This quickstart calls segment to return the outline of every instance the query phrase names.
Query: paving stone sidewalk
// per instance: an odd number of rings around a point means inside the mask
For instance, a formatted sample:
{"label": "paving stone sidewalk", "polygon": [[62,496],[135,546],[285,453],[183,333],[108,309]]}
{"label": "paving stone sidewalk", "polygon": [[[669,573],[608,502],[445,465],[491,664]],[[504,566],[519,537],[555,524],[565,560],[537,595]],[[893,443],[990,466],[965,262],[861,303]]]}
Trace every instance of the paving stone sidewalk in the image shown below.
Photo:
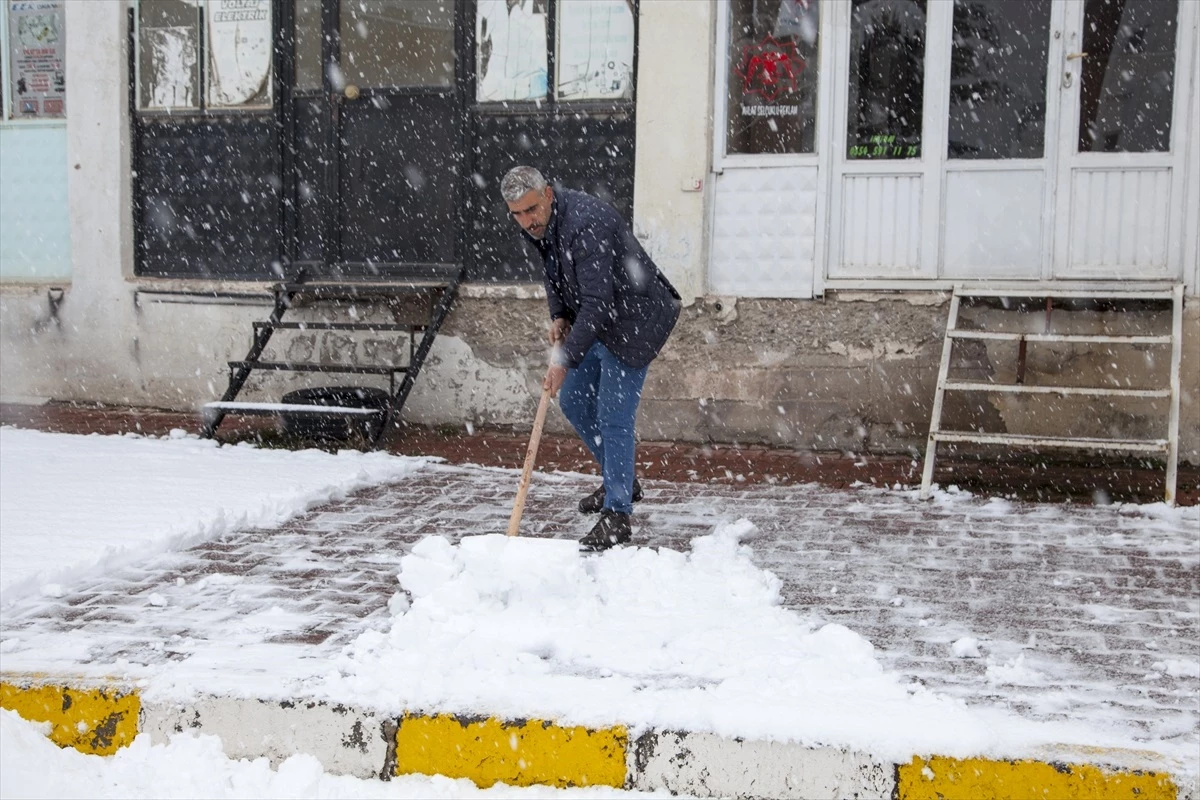
{"label": "paving stone sidewalk", "polygon": [[[634,521],[640,543],[683,550],[722,521],[750,518],[761,532],[750,544],[756,561],[782,578],[784,604],[815,621],[842,623],[872,641],[885,668],[970,703],[1000,704],[1031,718],[1129,722],[1150,740],[1200,741],[1200,538],[1194,510],[1186,517],[1154,507],[1045,505],[948,496],[922,504],[908,492],[872,489],[834,490],[810,484],[728,486],[651,481]],[[183,551],[158,555],[69,587],[58,597],[27,598],[3,609],[0,627],[5,671],[69,664],[93,674],[171,663],[203,671],[207,652],[226,651],[231,641],[273,664],[328,658],[365,629],[386,627],[401,556],[424,536],[438,534],[457,541],[462,535],[504,532],[518,477],[513,470],[431,464],[403,482],[382,486],[312,511],[278,528],[237,532]],[[590,523],[572,510],[578,497],[594,488],[595,478],[557,473],[536,476],[523,521],[522,535],[577,538]],[[971,655],[969,637],[978,641],[977,657],[954,657],[952,644]],[[254,664],[249,660],[237,680],[247,687]]]}

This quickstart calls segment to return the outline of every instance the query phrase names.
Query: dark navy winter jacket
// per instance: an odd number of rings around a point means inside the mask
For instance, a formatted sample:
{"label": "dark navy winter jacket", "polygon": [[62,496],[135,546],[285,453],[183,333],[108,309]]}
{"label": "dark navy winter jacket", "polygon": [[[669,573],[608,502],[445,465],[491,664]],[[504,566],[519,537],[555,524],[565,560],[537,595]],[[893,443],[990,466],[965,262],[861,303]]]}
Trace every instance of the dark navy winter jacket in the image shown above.
{"label": "dark navy winter jacket", "polygon": [[560,359],[567,367],[576,368],[598,338],[621,362],[634,369],[647,366],[663,347],[680,314],[680,295],[657,268],[617,211],[605,202],[582,192],[555,187],[552,213],[544,239],[538,240],[523,232],[543,256],[544,278],[551,320],[566,317],[573,326],[562,347]]}

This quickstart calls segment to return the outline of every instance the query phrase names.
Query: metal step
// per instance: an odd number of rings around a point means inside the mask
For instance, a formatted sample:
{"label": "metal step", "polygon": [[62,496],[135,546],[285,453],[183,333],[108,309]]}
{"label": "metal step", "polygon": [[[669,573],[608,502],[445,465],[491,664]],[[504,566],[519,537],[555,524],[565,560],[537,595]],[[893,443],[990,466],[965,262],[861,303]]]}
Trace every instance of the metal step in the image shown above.
{"label": "metal step", "polygon": [[290,330],[324,330],[347,331],[396,332],[423,332],[428,326],[424,324],[401,325],[397,324],[319,322],[284,322],[256,321],[252,324],[255,329]]}
{"label": "metal step", "polygon": [[339,406],[328,406],[312,404],[305,404],[229,401],[214,401],[204,404],[201,408],[204,413],[219,412],[266,416],[284,413],[299,415],[326,416],[352,416],[368,418],[382,415],[382,409]]}
{"label": "metal step", "polygon": [[363,300],[412,296],[439,292],[445,290],[449,284],[445,281],[431,280],[416,280],[384,283],[291,283],[277,284],[272,290],[287,293],[295,299],[314,300],[332,300],[336,299]]}
{"label": "metal step", "polygon": [[1022,341],[1033,342],[1094,343],[1132,344],[1169,344],[1173,341],[1169,335],[1102,335],[1080,334],[1043,334],[965,330],[953,330],[946,333],[956,339]]}
{"label": "metal step", "polygon": [[257,370],[336,373],[347,374],[358,374],[391,375],[408,371],[408,366],[364,365],[336,364],[322,364],[295,362],[243,361],[231,361],[227,364],[234,369],[245,367]]}
{"label": "metal step", "polygon": [[[937,445],[942,442],[1054,447],[1163,453],[1167,456],[1163,498],[1167,504],[1174,504],[1177,479],[1181,353],[1182,347],[1183,285],[1141,284],[1110,291],[1100,287],[1073,286],[1060,288],[1023,286],[968,288],[956,285],[951,300],[924,459],[920,495],[923,500],[930,497]],[[1166,437],[1151,439],[1118,439],[940,430],[946,391],[1057,396],[1148,398],[1167,398]],[[1120,388],[1025,384],[1023,379],[1028,342],[1064,342],[1101,345],[1171,345],[1170,372],[1166,388]],[[1091,300],[1169,300],[1169,304],[1158,313],[1170,313],[1170,335],[1058,334],[1050,332],[1054,298],[1077,298]],[[1016,332],[957,329],[960,306],[965,298],[1045,298],[1045,331],[1039,334]],[[1007,384],[949,379],[955,340],[1018,341],[1016,383]],[[1017,313],[1023,313],[1019,308],[1005,309]]]}
{"label": "metal step", "polygon": [[1087,449],[1119,450],[1145,452],[1166,452],[1169,447],[1169,441],[1165,439],[1117,439],[1078,437],[1059,437],[1018,434],[984,433],[964,431],[938,431],[931,434],[934,441],[988,444],[1009,444],[1021,446],[1042,446]]}
{"label": "metal step", "polygon": [[1047,394],[1085,396],[1144,397],[1170,397],[1171,389],[1130,389],[1091,387],[1077,387],[1011,384],[1001,384],[973,381],[949,382],[943,384],[944,389],[950,391],[970,391],[1027,394]]}
{"label": "metal step", "polygon": [[1104,300],[1129,300],[1148,299],[1169,300],[1173,299],[1173,287],[1158,289],[1154,288],[1136,289],[1121,291],[1102,291],[1086,289],[1070,289],[1006,287],[1004,288],[956,288],[955,292],[957,296],[965,298],[983,297],[1004,298],[1050,298]]}

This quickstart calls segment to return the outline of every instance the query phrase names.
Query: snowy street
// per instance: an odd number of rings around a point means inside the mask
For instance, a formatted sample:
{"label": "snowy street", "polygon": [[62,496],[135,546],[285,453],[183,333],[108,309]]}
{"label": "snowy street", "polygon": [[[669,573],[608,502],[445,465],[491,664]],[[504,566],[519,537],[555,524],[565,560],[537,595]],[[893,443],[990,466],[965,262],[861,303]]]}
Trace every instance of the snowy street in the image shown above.
{"label": "snowy street", "polygon": [[[78,437],[2,430],[4,600],[0,650],[5,676],[35,672],[126,679],[139,685],[144,700],[185,702],[200,695],[314,699],[396,714],[411,710],[695,732],[850,748],[901,761],[914,754],[1019,758],[1062,746],[1152,751],[1184,775],[1200,773],[1200,619],[1198,509],[1149,505],[1079,506],[1020,503],[947,491],[922,504],[909,489],[831,490],[814,485],[737,487],[653,481],[635,515],[635,547],[582,558],[572,544],[588,522],[570,509],[595,479],[575,474],[536,475],[519,541],[497,536],[505,528],[516,484],[515,472],[390,456],[220,448],[189,438]],[[57,470],[55,503],[37,494],[45,469]],[[165,487],[186,487],[178,496],[145,492],[150,474]],[[120,499],[141,486],[142,503]]]}

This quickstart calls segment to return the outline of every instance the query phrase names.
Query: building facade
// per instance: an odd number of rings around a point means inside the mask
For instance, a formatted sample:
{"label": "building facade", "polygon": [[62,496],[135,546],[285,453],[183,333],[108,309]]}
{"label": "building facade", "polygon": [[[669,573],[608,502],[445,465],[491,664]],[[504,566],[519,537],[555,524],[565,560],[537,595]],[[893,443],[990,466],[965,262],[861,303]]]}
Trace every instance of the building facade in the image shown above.
{"label": "building facade", "polygon": [[[534,163],[560,184],[602,195],[619,209],[686,300],[680,326],[648,378],[640,432],[647,438],[756,442],[800,448],[917,453],[925,446],[951,287],[1014,284],[1105,290],[1149,282],[1185,285],[1181,458],[1200,460],[1200,339],[1200,34],[1200,5],[1181,0],[312,0],[6,0],[0,294],[3,398],[54,398],[192,409],[222,394],[228,361],[244,354],[253,320],[265,317],[269,285],[303,267],[314,278],[398,281],[468,272],[469,279],[405,410],[422,423],[528,425],[544,360],[545,309],[534,260],[522,248],[496,187],[513,164]],[[1105,435],[1138,435],[1160,423],[1162,406],[1110,403],[1099,409],[978,398],[946,408],[958,424],[1001,430],[1059,431],[1073,422]],[[1085,380],[1152,381],[1170,360],[1141,349],[1129,354],[1056,346],[1029,351],[1029,369],[1056,372],[1069,362]],[[311,331],[276,343],[286,356],[352,362],[407,343]],[[1011,371],[1014,354],[990,344],[965,353],[966,367],[987,378]],[[250,398],[275,399],[296,383],[277,377],[253,383]],[[37,47],[38,16],[54,19],[58,47]],[[387,310],[366,305],[353,314],[387,321]],[[66,85],[55,95],[54,58]]]}

